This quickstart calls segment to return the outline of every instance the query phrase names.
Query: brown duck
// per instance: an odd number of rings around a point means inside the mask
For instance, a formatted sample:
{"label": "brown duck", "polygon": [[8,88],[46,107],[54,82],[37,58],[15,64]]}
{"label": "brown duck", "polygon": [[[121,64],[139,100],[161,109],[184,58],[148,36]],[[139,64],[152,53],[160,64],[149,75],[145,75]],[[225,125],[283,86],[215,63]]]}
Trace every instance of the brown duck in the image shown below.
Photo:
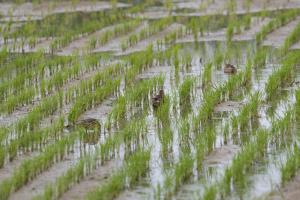
{"label": "brown duck", "polygon": [[96,129],[100,130],[101,126],[98,120],[94,118],[85,118],[87,119],[80,120],[79,119],[76,123],[77,126],[85,128],[86,132],[89,130],[96,130]]}
{"label": "brown duck", "polygon": [[225,64],[224,71],[224,73],[231,74],[235,74],[237,71],[236,67],[235,67],[231,64]]}
{"label": "brown duck", "polygon": [[159,89],[159,94],[155,95],[156,96],[152,97],[152,104],[154,108],[160,107],[159,106],[163,101],[164,95],[164,91],[162,88],[160,91]]}

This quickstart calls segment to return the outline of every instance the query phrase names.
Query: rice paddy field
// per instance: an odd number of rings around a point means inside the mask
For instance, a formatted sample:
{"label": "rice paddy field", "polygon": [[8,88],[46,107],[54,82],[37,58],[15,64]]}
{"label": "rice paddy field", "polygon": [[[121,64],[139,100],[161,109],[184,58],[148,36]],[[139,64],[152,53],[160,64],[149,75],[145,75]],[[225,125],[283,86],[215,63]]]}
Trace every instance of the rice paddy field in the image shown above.
{"label": "rice paddy field", "polygon": [[300,198],[300,0],[134,0],[88,1],[74,0],[70,1],[48,0],[0,0],[0,200],[113,200],[221,200],[256,199],[279,200],[283,199],[296,200]]}

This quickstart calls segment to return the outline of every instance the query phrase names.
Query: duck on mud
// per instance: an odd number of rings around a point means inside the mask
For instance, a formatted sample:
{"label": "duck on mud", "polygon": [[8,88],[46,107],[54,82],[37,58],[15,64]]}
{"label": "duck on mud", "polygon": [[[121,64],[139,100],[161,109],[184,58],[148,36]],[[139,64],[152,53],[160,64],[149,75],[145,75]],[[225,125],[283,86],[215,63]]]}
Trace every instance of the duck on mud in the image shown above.
{"label": "duck on mud", "polygon": [[237,71],[236,67],[231,64],[225,64],[224,71],[224,73],[229,74],[235,74]]}
{"label": "duck on mud", "polygon": [[88,118],[80,120],[79,120],[74,123],[76,124],[69,124],[65,127],[68,129],[71,129],[75,127],[77,127],[85,129],[86,133],[91,130],[96,131],[94,130],[99,130],[101,129],[101,125],[97,119],[93,118]]}
{"label": "duck on mud", "polygon": [[94,118],[85,118],[87,119],[79,120],[77,121],[75,125],[78,127],[81,127],[85,129],[87,134],[88,130],[100,130],[101,126],[98,120]]}
{"label": "duck on mud", "polygon": [[85,144],[96,145],[99,140],[99,132],[101,128],[101,125],[97,119],[93,118],[87,118],[85,119],[84,119],[76,121],[75,125],[76,127],[85,129],[85,133],[83,136],[83,143]]}
{"label": "duck on mud", "polygon": [[165,90],[161,89],[159,90],[159,94],[158,94],[153,97],[152,98],[152,104],[154,108],[158,108],[161,103],[163,102],[164,96],[164,91]]}

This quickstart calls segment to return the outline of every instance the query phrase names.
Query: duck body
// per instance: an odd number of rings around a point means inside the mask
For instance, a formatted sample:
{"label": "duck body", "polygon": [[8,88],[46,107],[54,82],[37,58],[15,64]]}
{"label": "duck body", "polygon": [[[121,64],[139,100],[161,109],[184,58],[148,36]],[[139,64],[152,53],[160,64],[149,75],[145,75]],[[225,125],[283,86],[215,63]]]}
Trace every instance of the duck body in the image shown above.
{"label": "duck body", "polygon": [[224,71],[224,73],[231,74],[235,74],[237,71],[236,67],[235,67],[231,64],[225,64]]}
{"label": "duck body", "polygon": [[101,127],[101,126],[98,120],[94,118],[85,118],[87,119],[79,120],[76,122],[76,126],[78,126],[86,129],[86,131],[91,130],[100,129]]}
{"label": "duck body", "polygon": [[158,94],[153,97],[152,98],[152,104],[154,108],[160,107],[158,106],[163,102],[164,94],[164,90],[161,89],[159,92],[159,94]]}

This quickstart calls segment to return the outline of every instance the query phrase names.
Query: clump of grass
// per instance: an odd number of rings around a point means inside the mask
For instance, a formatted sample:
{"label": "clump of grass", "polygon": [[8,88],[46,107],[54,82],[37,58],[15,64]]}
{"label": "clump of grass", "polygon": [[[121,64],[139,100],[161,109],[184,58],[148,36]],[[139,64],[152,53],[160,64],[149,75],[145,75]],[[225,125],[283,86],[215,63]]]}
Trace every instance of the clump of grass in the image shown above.
{"label": "clump of grass", "polygon": [[250,122],[257,118],[258,112],[258,107],[261,101],[260,93],[257,92],[250,97],[249,103],[246,104],[239,113],[238,115],[232,118],[232,123],[233,129],[237,129],[239,127],[240,130],[243,131],[247,130],[249,123]]}
{"label": "clump of grass", "polygon": [[300,23],[298,23],[296,27],[293,30],[288,36],[285,40],[282,49],[283,52],[287,52],[290,47],[300,39]]}
{"label": "clump of grass", "polygon": [[219,71],[222,67],[222,64],[224,60],[224,54],[221,49],[220,45],[217,45],[215,52],[213,62],[213,66],[214,64]]}
{"label": "clump of grass", "polygon": [[297,119],[299,122],[300,118],[300,91],[298,90],[297,89],[295,96],[296,94],[296,113]]}
{"label": "clump of grass", "polygon": [[212,69],[213,69],[212,65],[213,67],[212,63],[208,62],[210,63],[205,64],[203,73],[202,78],[202,86],[205,88],[209,87],[210,85],[211,87],[212,81]]}
{"label": "clump of grass", "polygon": [[140,41],[154,34],[163,30],[166,26],[170,25],[173,21],[172,17],[168,17],[160,20],[155,20],[154,22],[150,23],[148,27],[146,27],[143,29],[138,33],[134,33],[130,35],[127,39],[121,42],[122,44],[122,50],[124,51],[130,47],[134,46],[135,45]]}
{"label": "clump of grass", "polygon": [[107,160],[115,155],[115,151],[119,149],[120,145],[124,142],[128,145],[129,143],[129,145],[140,138],[141,137],[143,137],[143,135],[146,131],[146,129],[145,116],[143,116],[138,119],[131,119],[130,123],[128,123],[120,130],[115,134],[110,136],[106,139],[105,143],[101,144],[100,149],[101,154],[100,156],[102,161],[103,161]]}
{"label": "clump of grass", "polygon": [[266,48],[259,48],[254,57],[253,64],[254,67],[256,68],[260,68],[265,67],[266,63],[266,57],[268,52]]}
{"label": "clump of grass", "polygon": [[104,45],[110,41],[112,39],[119,36],[131,31],[135,28],[141,24],[141,20],[138,19],[136,20],[127,21],[127,22],[116,25],[112,30],[109,30],[104,33],[100,36],[98,40],[96,38],[95,45],[94,44],[95,48],[98,42],[99,45]]}
{"label": "clump of grass", "polygon": [[212,200],[216,199],[217,195],[217,187],[213,185],[214,186],[212,186],[205,190],[205,192],[203,196],[203,200]]}
{"label": "clump of grass", "polygon": [[164,182],[163,189],[164,187],[164,194],[163,194],[165,199],[170,199],[173,194],[177,192],[180,186],[187,181],[192,174],[193,172],[193,163],[194,161],[192,157],[188,154],[183,154],[180,159],[178,163],[174,166],[172,171],[168,174],[165,176],[167,176]]}
{"label": "clump of grass", "polygon": [[295,145],[294,143],[293,150],[289,153],[288,158],[286,162],[281,168],[281,184],[284,185],[294,177],[295,177],[297,172],[300,167],[300,153],[299,148],[296,143]]}
{"label": "clump of grass", "polygon": [[165,95],[163,101],[163,102],[155,112],[156,117],[157,117],[163,126],[167,127],[170,123],[170,116],[169,118],[170,112],[170,104],[171,106],[170,97],[167,95]]}
{"label": "clump of grass", "polygon": [[55,95],[49,97],[45,99],[36,107],[24,118],[18,121],[16,125],[15,125],[18,136],[19,137],[20,137],[22,133],[27,132],[28,130],[32,130],[31,131],[35,129],[39,126],[39,122],[44,118],[52,114],[56,111],[62,107],[62,103],[61,99],[62,97],[62,93],[60,92]]}
{"label": "clump of grass", "polygon": [[[265,130],[258,130],[255,134],[256,138],[254,141],[247,144],[243,148],[237,155],[233,160],[231,166],[226,169],[223,177],[219,183],[215,183],[219,186],[221,192],[219,195],[223,198],[231,194],[232,186],[238,191],[242,192],[246,186],[247,182],[247,173],[255,161],[263,158],[267,143],[268,136],[269,132]],[[216,187],[216,185],[212,185],[211,187]],[[209,191],[204,193],[210,192]]]}
{"label": "clump of grass", "polygon": [[180,106],[181,105],[189,105],[191,102],[191,97],[192,97],[191,93],[193,92],[193,88],[196,82],[196,78],[192,77],[187,77],[180,86],[179,89]]}
{"label": "clump of grass", "polygon": [[273,96],[279,93],[281,88],[290,84],[294,78],[295,74],[295,68],[298,63],[299,65],[300,59],[299,52],[290,52],[288,54],[283,62],[281,67],[271,74],[266,84],[265,88],[267,95],[267,100],[271,100]]}

